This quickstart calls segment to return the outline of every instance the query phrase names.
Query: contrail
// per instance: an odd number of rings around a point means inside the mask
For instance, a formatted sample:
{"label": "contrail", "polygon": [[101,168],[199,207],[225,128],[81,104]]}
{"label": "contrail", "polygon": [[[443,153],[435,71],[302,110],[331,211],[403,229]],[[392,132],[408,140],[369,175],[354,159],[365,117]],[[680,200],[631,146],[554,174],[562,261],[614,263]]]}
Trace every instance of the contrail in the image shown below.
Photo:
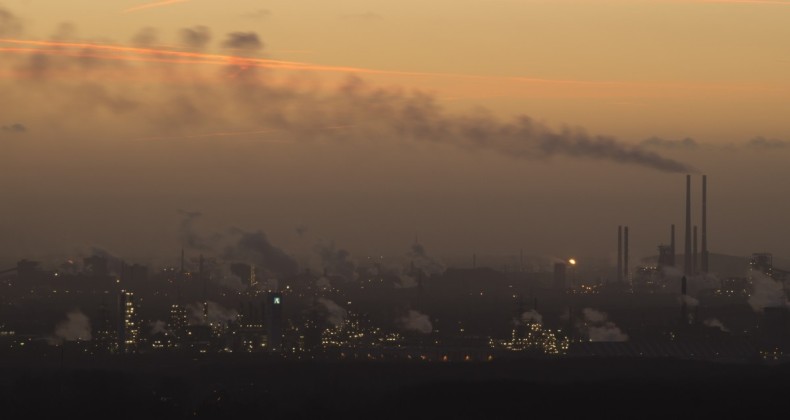
{"label": "contrail", "polygon": [[777,5],[781,5],[790,6],[790,1],[772,0],[675,0],[675,2],[679,2],[698,3],[718,3],[741,4],[760,4]]}
{"label": "contrail", "polygon": [[375,75],[390,75],[416,77],[438,77],[488,81],[504,81],[553,85],[572,85],[608,88],[623,87],[627,88],[642,86],[687,89],[746,90],[754,90],[755,86],[741,86],[730,84],[697,84],[649,82],[605,81],[554,79],[514,76],[493,76],[466,74],[372,69],[359,67],[323,65],[303,62],[268,59],[153,48],[130,47],[121,45],[50,41],[11,39],[0,39],[0,44],[9,44],[27,46],[23,48],[0,47],[0,52],[23,54],[42,54],[136,62],[158,62],[178,64],[205,65],[231,65],[246,69],[251,67],[300,71],[362,74]]}
{"label": "contrail", "polygon": [[164,1],[159,1],[151,3],[148,3],[136,6],[123,10],[123,13],[129,13],[138,11],[148,9],[166,6],[174,4],[187,2],[191,0],[162,0]]}

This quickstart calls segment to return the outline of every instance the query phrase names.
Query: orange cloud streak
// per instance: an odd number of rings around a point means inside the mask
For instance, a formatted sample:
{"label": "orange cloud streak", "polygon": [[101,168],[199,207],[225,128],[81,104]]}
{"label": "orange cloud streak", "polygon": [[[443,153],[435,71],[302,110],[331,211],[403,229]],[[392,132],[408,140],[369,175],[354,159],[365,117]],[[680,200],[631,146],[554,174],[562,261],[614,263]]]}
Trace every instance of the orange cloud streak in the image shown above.
{"label": "orange cloud streak", "polygon": [[129,13],[147,9],[155,8],[181,3],[191,1],[189,0],[162,0],[164,1],[159,1],[152,3],[148,3],[136,6],[123,10],[123,13]]}

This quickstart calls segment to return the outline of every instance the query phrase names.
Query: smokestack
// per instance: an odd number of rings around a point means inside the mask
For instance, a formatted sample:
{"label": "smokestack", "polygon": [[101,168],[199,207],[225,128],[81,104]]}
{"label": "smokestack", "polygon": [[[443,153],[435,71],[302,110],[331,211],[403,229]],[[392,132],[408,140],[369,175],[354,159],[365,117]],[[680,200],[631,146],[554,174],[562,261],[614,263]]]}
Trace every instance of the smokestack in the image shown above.
{"label": "smokestack", "polygon": [[207,283],[205,282],[203,270],[204,262],[204,258],[202,254],[199,257],[199,281],[203,281],[203,312],[204,322],[207,323],[208,317],[207,289]]}
{"label": "smokestack", "polygon": [[687,279],[684,275],[681,280],[681,324],[686,326],[688,317],[687,316],[687,306],[686,302],[687,284]]}
{"label": "smokestack", "polygon": [[675,230],[675,226],[673,223],[671,226],[671,235],[670,246],[672,251],[671,262],[670,260],[670,265],[674,267],[675,266],[676,254]]}
{"label": "smokestack", "polygon": [[701,244],[701,271],[703,274],[707,274],[709,270],[709,259],[707,244],[707,176],[703,174],[702,181],[702,221]]}
{"label": "smokestack", "polygon": [[617,263],[617,274],[616,278],[618,283],[622,282],[623,265],[622,256],[622,226],[618,226],[618,240]]}
{"label": "smokestack", "polygon": [[698,228],[695,224],[693,227],[693,248],[692,271],[695,276],[698,271],[699,254],[698,253]]}
{"label": "smokestack", "polygon": [[625,281],[628,282],[629,280],[629,230],[628,226],[624,226],[624,234],[623,257],[623,276]]}
{"label": "smokestack", "polygon": [[686,184],[686,216],[685,227],[684,250],[684,274],[688,275],[692,274],[691,235],[691,175],[687,175]]}

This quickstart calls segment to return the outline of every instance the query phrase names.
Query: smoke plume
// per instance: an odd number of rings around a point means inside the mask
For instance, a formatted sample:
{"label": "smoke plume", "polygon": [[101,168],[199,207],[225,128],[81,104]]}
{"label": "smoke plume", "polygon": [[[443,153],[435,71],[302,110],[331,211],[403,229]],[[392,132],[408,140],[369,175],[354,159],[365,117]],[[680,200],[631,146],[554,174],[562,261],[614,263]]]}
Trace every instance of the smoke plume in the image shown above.
{"label": "smoke plume", "polygon": [[431,333],[433,329],[431,321],[427,315],[415,310],[409,310],[407,314],[397,320],[397,324],[405,331],[414,331],[423,334],[427,334]]}
{"label": "smoke plume", "polygon": [[395,288],[402,289],[413,288],[418,286],[418,282],[415,276],[404,274],[400,274],[398,277],[398,280],[394,285]]}
{"label": "smoke plume", "polygon": [[336,247],[334,242],[327,243],[321,242],[315,245],[315,252],[320,256],[323,266],[330,275],[340,276],[348,281],[355,280],[357,276],[355,263],[351,258],[350,251]]}
{"label": "smoke plume", "polygon": [[5,125],[1,127],[0,126],[0,130],[7,132],[16,133],[23,133],[27,132],[27,127],[24,125],[20,123],[16,123],[9,125]]}
{"label": "smoke plume", "polygon": [[67,319],[57,323],[54,334],[58,342],[67,341],[88,341],[92,340],[90,319],[78,309],[74,309],[66,314]]}
{"label": "smoke plume", "polygon": [[180,41],[189,48],[193,50],[204,50],[208,45],[211,40],[211,30],[205,26],[196,26],[191,28],[182,28],[179,32]]}
{"label": "smoke plume", "polygon": [[608,314],[591,308],[584,308],[582,312],[584,318],[582,322],[577,326],[581,332],[587,335],[591,342],[607,342],[628,341],[628,335],[624,333],[621,329],[612,322],[608,320]]}
{"label": "smoke plume", "polygon": [[325,298],[319,298],[318,301],[327,311],[327,321],[334,326],[337,327],[341,326],[345,320],[347,316],[347,311],[333,301]]}
{"label": "smoke plume", "polygon": [[0,36],[4,37],[9,36],[16,36],[22,33],[24,28],[21,20],[10,11],[0,6]]}
{"label": "smoke plume", "polygon": [[234,32],[227,35],[227,39],[222,43],[223,47],[230,49],[244,51],[257,51],[263,49],[263,44],[258,35],[253,32]]}
{"label": "smoke plume", "polygon": [[407,256],[414,265],[415,268],[428,275],[437,274],[442,274],[445,270],[445,266],[440,262],[429,255],[422,244],[416,243],[412,245],[412,246]]}
{"label": "smoke plume", "polygon": [[227,247],[224,252],[225,259],[247,262],[253,264],[258,268],[266,271],[274,276],[287,277],[297,274],[298,270],[298,263],[289,255],[284,251],[270,243],[267,237],[263,231],[247,232],[237,229],[233,232],[239,237],[236,243]]}

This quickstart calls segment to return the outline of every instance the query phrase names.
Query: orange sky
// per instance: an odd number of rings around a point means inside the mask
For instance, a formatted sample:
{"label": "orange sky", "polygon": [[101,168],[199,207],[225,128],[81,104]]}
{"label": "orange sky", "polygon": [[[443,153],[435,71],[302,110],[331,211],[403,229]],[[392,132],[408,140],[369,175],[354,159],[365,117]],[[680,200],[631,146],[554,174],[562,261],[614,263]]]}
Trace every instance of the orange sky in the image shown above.
{"label": "orange sky", "polygon": [[[77,242],[104,242],[129,253],[140,252],[150,235],[167,231],[178,207],[210,213],[217,228],[231,223],[263,227],[288,247],[299,248],[290,232],[296,224],[310,225],[318,235],[344,242],[359,252],[400,249],[383,237],[407,243],[417,230],[449,253],[465,253],[477,247],[500,252],[520,248],[552,255],[579,253],[610,257],[595,240],[606,226],[633,222],[635,232],[646,232],[635,254],[651,254],[668,224],[680,221],[674,203],[683,178],[651,170],[665,163],[618,163],[617,151],[604,157],[578,156],[578,150],[537,158],[507,137],[521,126],[519,115],[529,115],[536,135],[611,136],[621,148],[637,147],[709,173],[713,190],[720,179],[719,204],[729,212],[711,216],[711,223],[733,227],[731,232],[718,231],[724,251],[746,254],[756,249],[790,252],[783,215],[790,211],[790,202],[775,199],[775,180],[787,178],[790,99],[790,1],[610,0],[301,1],[206,0],[97,2],[93,0],[0,2],[14,20],[0,20],[0,87],[5,97],[0,109],[0,146],[12,163],[0,168],[1,185],[15,201],[0,210],[3,218],[47,226],[25,238],[31,250],[46,241],[53,249]],[[152,221],[150,230],[117,227],[111,221],[132,219],[139,211]],[[181,30],[206,26],[206,43],[186,44]],[[66,197],[74,193],[62,216],[44,205],[45,197]],[[7,237],[25,236],[24,223],[5,223],[0,229]],[[506,138],[494,146],[478,144],[479,129]],[[759,235],[743,228],[744,220],[763,220]],[[588,209],[604,219],[593,226],[583,224]],[[673,141],[691,137],[699,147],[690,150]],[[426,142],[400,142],[404,130]],[[259,182],[262,196],[249,193],[250,178]],[[11,242],[0,242],[0,251],[19,252]],[[651,136],[670,141],[640,146]],[[132,162],[100,163],[121,156]],[[244,35],[229,44],[231,32]],[[99,204],[114,196],[117,205]],[[467,137],[451,148],[457,135]]]}

